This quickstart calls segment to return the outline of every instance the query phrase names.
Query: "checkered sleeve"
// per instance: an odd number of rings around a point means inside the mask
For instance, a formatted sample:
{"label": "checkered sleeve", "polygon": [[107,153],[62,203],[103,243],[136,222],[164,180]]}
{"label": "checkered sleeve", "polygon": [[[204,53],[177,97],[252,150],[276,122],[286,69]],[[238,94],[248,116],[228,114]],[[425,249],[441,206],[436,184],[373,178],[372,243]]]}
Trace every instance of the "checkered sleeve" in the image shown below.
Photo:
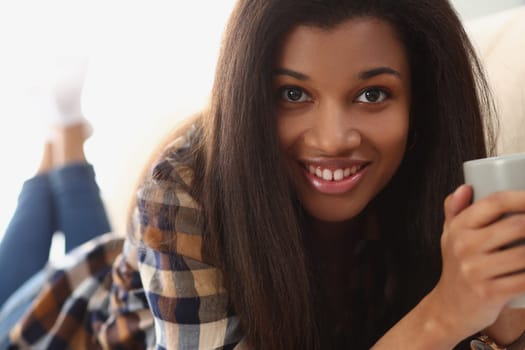
{"label": "checkered sleeve", "polygon": [[200,207],[190,194],[191,178],[191,170],[179,164],[173,158],[167,157],[154,167],[151,177],[144,184],[138,192],[138,205],[135,213],[136,229],[132,235],[140,244],[138,259],[138,269],[147,300],[154,319],[156,349],[239,349],[244,348],[238,320],[232,313],[227,294],[222,285],[220,270],[203,261],[202,248],[203,219]]}
{"label": "checkered sleeve", "polygon": [[128,309],[114,314],[109,301],[113,287],[111,278],[112,264],[121,254],[123,243],[122,237],[113,233],[108,233],[84,244],[71,252],[61,264],[60,268],[49,268],[48,279],[41,288],[28,311],[10,332],[10,349],[94,349],[122,347],[133,348],[132,344],[143,344],[142,332],[123,332],[116,327],[117,323],[128,324],[132,328],[138,315]]}

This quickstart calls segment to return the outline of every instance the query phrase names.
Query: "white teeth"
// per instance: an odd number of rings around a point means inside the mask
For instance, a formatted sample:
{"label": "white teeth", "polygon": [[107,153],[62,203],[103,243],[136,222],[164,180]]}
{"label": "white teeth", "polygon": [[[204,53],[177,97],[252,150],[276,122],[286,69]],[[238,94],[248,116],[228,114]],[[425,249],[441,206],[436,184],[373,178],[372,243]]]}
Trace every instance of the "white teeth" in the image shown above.
{"label": "white teeth", "polygon": [[316,167],[312,165],[308,165],[308,170],[311,174],[316,176],[326,181],[340,181],[353,175],[357,173],[362,167],[357,165],[349,168],[332,170],[328,169],[323,169],[320,167]]}

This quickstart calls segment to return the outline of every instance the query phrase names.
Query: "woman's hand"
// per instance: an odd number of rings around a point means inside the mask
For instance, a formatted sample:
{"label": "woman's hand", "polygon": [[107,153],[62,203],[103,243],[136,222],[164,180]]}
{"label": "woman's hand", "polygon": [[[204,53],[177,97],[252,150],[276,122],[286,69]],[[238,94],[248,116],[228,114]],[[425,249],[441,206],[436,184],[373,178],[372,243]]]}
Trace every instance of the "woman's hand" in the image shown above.
{"label": "woman's hand", "polygon": [[504,307],[511,298],[525,293],[525,273],[515,273],[525,269],[525,245],[520,245],[505,249],[509,244],[525,237],[525,214],[505,215],[511,213],[525,213],[525,191],[501,192],[490,196],[471,205],[472,191],[470,187],[463,185],[445,200],[445,221],[441,244],[443,263],[441,278],[433,290],[414,308],[385,334],[372,348],[373,350],[394,349],[418,349],[449,350],[468,336],[485,329],[498,341],[499,335],[511,342],[523,331],[522,314],[510,310]]}
{"label": "woman's hand", "polygon": [[[502,192],[491,195],[471,205],[472,191],[470,187],[463,185],[445,200],[445,221],[441,244],[443,263],[442,275],[437,285],[427,297],[427,302],[432,302],[439,312],[439,319],[449,335],[455,335],[461,339],[486,328],[495,322],[509,300],[525,292],[525,273],[515,273],[525,268],[525,244],[506,249],[502,248],[517,240],[525,238],[525,214],[517,214],[504,217],[507,213],[525,213],[525,191]],[[518,323],[519,333],[523,332],[523,325]]]}

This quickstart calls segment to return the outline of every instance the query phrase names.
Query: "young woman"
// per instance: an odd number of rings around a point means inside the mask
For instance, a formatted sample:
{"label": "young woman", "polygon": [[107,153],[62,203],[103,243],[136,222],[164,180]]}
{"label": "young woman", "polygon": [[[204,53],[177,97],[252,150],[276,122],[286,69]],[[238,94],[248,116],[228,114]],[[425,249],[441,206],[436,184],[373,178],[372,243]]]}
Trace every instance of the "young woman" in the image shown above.
{"label": "young woman", "polygon": [[[469,206],[472,190],[462,184],[461,162],[492,153],[493,141],[489,118],[492,108],[481,69],[459,20],[447,0],[360,1],[356,0],[240,0],[227,28],[209,109],[178,132],[138,191],[137,208],[122,253],[113,264],[112,280],[108,274],[107,246],[98,250],[105,263],[91,254],[75,268],[90,265],[92,275],[98,276],[88,296],[58,295],[56,285],[67,284],[72,291],[82,284],[65,271],[34,303],[31,311],[11,334],[12,343],[44,347],[56,344],[71,348],[148,347],[178,349],[462,349],[469,348],[470,338],[484,332],[502,344],[517,343],[525,327],[524,312],[505,308],[506,302],[525,291],[525,275],[512,273],[524,269],[524,247],[498,249],[525,235],[522,214],[498,220],[505,212],[525,212],[525,193],[505,192]],[[489,346],[485,340],[471,346]],[[75,327],[64,320],[75,320]]]}

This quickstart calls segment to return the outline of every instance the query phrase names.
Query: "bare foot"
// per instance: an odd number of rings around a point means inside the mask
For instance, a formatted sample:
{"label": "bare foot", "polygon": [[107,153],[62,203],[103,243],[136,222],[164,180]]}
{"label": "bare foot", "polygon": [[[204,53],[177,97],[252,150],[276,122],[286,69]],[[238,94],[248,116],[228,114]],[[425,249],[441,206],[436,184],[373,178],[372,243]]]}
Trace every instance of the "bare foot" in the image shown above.
{"label": "bare foot", "polygon": [[84,151],[84,146],[85,140],[90,137],[89,127],[84,121],[70,125],[64,126],[57,126],[54,128],[53,147],[53,163],[54,167],[62,167],[70,164],[79,163],[85,163],[87,162]]}
{"label": "bare foot", "polygon": [[47,141],[44,146],[43,154],[38,168],[37,171],[37,175],[44,174],[48,172],[54,167],[53,154],[53,145],[51,142]]}

